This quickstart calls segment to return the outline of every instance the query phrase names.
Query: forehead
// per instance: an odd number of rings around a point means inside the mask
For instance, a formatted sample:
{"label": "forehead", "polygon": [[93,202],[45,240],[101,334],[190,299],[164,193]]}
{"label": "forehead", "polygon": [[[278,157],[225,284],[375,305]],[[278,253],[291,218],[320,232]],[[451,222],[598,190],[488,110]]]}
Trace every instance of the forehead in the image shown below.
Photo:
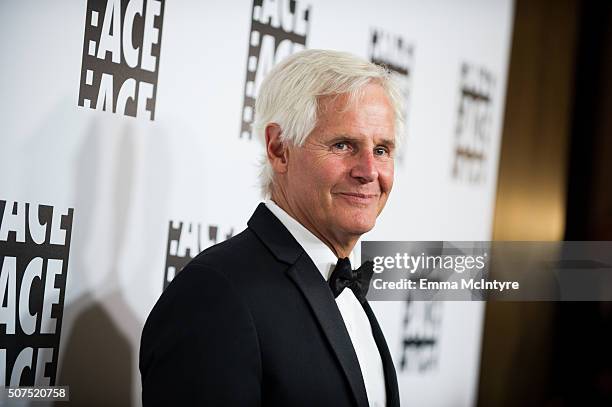
{"label": "forehead", "polygon": [[377,136],[394,139],[395,121],[395,114],[392,105],[386,92],[382,86],[377,84],[367,84],[358,96],[352,98],[346,94],[320,97],[319,102],[319,108],[316,128],[321,135],[332,135],[338,133],[345,133],[352,136],[364,135],[369,136]]}

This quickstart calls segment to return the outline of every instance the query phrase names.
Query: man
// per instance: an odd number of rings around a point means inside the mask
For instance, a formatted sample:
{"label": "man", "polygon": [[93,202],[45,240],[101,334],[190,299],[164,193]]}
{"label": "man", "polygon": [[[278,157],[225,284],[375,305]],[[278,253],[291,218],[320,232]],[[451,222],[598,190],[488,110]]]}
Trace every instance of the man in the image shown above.
{"label": "man", "polygon": [[352,250],[361,235],[372,229],[388,198],[393,182],[393,156],[401,126],[399,91],[386,70],[347,53],[307,49],[288,58],[272,70],[262,84],[257,100],[254,130],[264,142],[266,155],[263,162],[262,186],[269,199],[257,207],[244,232],[201,253],[183,269],[163,293],[146,322],[142,336],[140,359],[144,405],[228,406],[399,406],[399,395],[394,367],[383,334],[365,297],[370,271],[351,272]]}

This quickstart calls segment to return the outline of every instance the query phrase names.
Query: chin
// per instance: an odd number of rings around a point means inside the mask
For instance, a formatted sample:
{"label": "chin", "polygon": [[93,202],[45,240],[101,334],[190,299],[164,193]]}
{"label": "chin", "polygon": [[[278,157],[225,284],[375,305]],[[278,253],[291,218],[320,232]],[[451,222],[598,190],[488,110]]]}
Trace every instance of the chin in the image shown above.
{"label": "chin", "polygon": [[378,213],[377,212],[377,208],[371,207],[365,208],[343,207],[338,209],[337,207],[332,218],[336,220],[336,227],[340,230],[342,230],[346,233],[353,235],[360,235],[370,231],[375,226]]}
{"label": "chin", "polygon": [[356,235],[361,235],[370,231],[375,225],[375,220],[358,220],[352,219],[354,220],[348,222],[343,229],[344,229],[351,234]]}

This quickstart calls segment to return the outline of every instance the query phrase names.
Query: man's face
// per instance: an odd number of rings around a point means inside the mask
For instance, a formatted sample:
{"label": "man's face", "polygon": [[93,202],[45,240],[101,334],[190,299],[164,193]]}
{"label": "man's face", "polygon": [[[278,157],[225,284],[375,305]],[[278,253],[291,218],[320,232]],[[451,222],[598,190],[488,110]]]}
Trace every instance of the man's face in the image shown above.
{"label": "man's face", "polygon": [[384,207],[393,184],[394,168],[393,152],[394,148],[394,110],[384,90],[379,84],[368,84],[358,102],[347,107],[347,96],[323,98],[320,102],[321,108],[316,127],[306,140],[302,147],[290,147],[285,195],[298,218],[308,229],[314,228],[320,236],[336,239],[358,236],[372,229],[378,216]]}

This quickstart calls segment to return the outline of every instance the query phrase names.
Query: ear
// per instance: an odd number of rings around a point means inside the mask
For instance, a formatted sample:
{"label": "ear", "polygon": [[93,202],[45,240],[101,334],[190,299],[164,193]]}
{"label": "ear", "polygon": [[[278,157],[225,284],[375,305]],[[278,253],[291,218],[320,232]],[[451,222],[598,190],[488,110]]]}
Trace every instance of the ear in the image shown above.
{"label": "ear", "polygon": [[266,126],[265,133],[266,151],[268,159],[274,171],[278,173],[286,173],[288,160],[288,150],[285,143],[281,140],[281,129],[279,125],[275,123],[270,123]]}

